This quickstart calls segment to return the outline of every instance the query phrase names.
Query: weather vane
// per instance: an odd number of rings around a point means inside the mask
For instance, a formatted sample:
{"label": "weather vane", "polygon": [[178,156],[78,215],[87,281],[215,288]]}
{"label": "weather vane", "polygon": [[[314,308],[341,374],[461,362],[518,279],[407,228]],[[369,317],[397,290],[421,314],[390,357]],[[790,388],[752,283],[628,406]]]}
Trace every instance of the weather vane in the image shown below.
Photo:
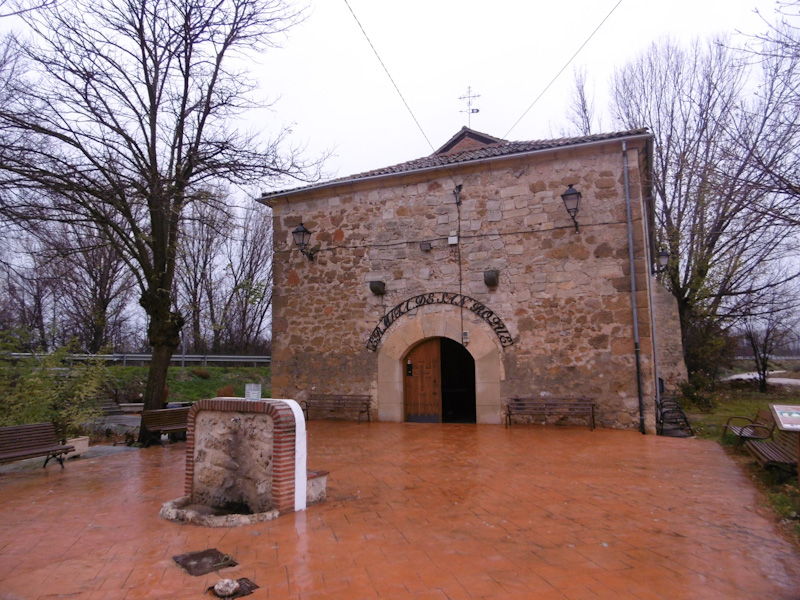
{"label": "weather vane", "polygon": [[464,112],[468,114],[468,127],[472,128],[471,127],[471,115],[479,112],[479,108],[473,108],[472,105],[474,99],[480,98],[480,94],[472,94],[471,86],[468,86],[467,94],[463,96],[459,97],[459,100],[466,101],[467,107],[465,110],[461,110],[460,112]]}

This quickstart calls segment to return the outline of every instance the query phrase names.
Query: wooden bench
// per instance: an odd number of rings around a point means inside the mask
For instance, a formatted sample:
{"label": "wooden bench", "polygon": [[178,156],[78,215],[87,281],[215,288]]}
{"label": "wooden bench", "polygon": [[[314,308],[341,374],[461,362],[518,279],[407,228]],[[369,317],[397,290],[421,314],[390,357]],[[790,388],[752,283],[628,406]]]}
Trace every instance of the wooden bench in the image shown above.
{"label": "wooden bench", "polygon": [[357,413],[358,417],[358,423],[360,424],[362,415],[366,415],[367,422],[371,422],[370,416],[371,398],[369,395],[350,395],[328,394],[311,394],[308,399],[300,402],[301,407],[308,421],[310,411],[316,411],[322,414],[322,418],[332,418],[335,414],[340,412],[349,413]]}
{"label": "wooden bench", "polygon": [[798,463],[798,432],[783,431],[777,428],[773,433],[772,442],[757,440],[749,440],[745,442],[744,447],[763,467],[774,467],[790,473],[796,471]]}
{"label": "wooden bench", "polygon": [[46,457],[43,467],[45,467],[50,459],[55,457],[64,469],[64,460],[63,455],[75,449],[72,445],[61,444],[57,438],[54,425],[50,422],[24,425],[0,427],[0,463],[44,456]]}
{"label": "wooden bench", "polygon": [[775,427],[775,421],[769,409],[763,409],[758,411],[754,418],[739,416],[734,416],[729,418],[723,428],[721,438],[725,437],[726,432],[729,432],[736,437],[736,446],[740,445],[742,441],[755,440],[766,440],[772,438]]}
{"label": "wooden bench", "polygon": [[532,398],[525,398],[517,397],[508,399],[506,403],[505,419],[506,429],[511,425],[513,416],[518,415],[532,416],[536,415],[570,417],[588,417],[590,430],[595,429],[595,420],[594,416],[595,402],[585,398],[558,398],[554,397]]}
{"label": "wooden bench", "polygon": [[171,436],[174,434],[185,433],[187,429],[188,414],[191,407],[183,407],[179,408],[174,408],[150,410],[141,411],[141,423],[143,427],[154,434],[167,434]]}

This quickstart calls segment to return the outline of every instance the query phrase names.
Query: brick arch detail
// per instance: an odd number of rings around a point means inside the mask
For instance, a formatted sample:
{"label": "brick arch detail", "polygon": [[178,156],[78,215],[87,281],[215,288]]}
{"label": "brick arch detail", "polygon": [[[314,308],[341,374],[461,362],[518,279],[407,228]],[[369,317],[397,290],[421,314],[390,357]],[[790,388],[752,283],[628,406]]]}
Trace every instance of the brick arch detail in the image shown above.
{"label": "brick arch detail", "polygon": [[[461,343],[462,322],[458,315],[437,312],[406,319],[386,335],[379,349],[377,405],[379,420],[403,422],[403,368],[402,359],[412,347],[426,339],[437,337],[445,337]],[[502,350],[493,332],[484,331],[485,327],[465,321],[463,330],[469,332],[470,341],[466,347],[475,361],[476,391],[476,417],[478,423],[491,424],[500,424],[502,411],[501,394],[501,382],[505,377],[502,361]]]}

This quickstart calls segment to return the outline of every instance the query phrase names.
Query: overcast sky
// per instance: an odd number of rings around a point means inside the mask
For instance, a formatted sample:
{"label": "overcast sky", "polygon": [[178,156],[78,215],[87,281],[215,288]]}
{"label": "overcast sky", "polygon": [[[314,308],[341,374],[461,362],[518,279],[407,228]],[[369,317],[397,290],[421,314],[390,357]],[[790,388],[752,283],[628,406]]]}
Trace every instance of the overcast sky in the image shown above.
{"label": "overcast sky", "polygon": [[[255,68],[264,91],[276,100],[271,112],[262,113],[267,130],[277,123],[292,125],[294,143],[307,144],[311,156],[331,149],[334,153],[325,166],[332,176],[344,176],[425,156],[440,146],[467,123],[466,105],[458,99],[471,87],[479,113],[472,115],[471,127],[488,134],[517,141],[554,137],[566,124],[565,113],[572,81],[572,65],[514,128],[510,129],[577,49],[615,6],[619,0],[562,0],[554,3],[531,0],[403,0],[347,0],[428,138],[429,145],[387,77],[344,0],[311,0],[307,19],[290,33],[282,48],[270,51]],[[634,57],[660,37],[669,36],[688,41],[737,30],[750,33],[766,29],[754,8],[772,19],[774,0],[623,0],[572,64],[586,66],[600,109],[606,105],[606,84],[613,69]],[[615,129],[605,118],[603,131]]]}

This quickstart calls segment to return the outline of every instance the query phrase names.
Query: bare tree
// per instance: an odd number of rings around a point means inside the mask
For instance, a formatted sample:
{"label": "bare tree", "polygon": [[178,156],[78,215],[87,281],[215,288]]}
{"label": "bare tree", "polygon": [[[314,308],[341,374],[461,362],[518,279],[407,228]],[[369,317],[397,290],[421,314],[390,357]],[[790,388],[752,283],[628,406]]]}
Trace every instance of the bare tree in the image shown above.
{"label": "bare tree", "polygon": [[231,235],[233,223],[230,215],[209,204],[199,204],[192,207],[185,215],[184,235],[179,246],[176,278],[177,294],[176,298],[181,310],[188,314],[189,322],[189,336],[184,331],[184,339],[189,338],[188,346],[194,353],[207,353],[211,346],[209,342],[209,322],[213,322],[214,299],[218,289],[216,275],[223,245],[227,237]]}
{"label": "bare tree", "polygon": [[800,340],[797,329],[800,319],[797,313],[799,293],[796,286],[784,286],[770,290],[769,294],[758,299],[758,304],[751,313],[742,319],[739,325],[740,333],[753,352],[753,360],[758,375],[759,389],[762,393],[767,391],[767,377],[770,365],[776,352],[782,348],[788,347]]}
{"label": "bare tree", "polygon": [[135,286],[135,278],[114,246],[106,242],[92,227],[65,224],[44,229],[40,234],[40,241],[57,293],[54,303],[59,313],[59,328],[65,338],[75,338],[84,350],[91,353],[96,353],[128,336],[125,330],[127,309]]}
{"label": "bare tree", "polygon": [[600,124],[597,118],[594,103],[593,94],[590,98],[590,93],[587,89],[587,72],[585,67],[573,69],[573,86],[567,113],[567,119],[577,131],[581,135],[585,136],[597,132],[600,128]]}
{"label": "bare tree", "polygon": [[259,204],[247,209],[239,219],[204,206],[203,211],[193,211],[179,254],[179,268],[176,279],[179,290],[179,301],[190,316],[191,329],[190,346],[197,352],[264,352],[269,344],[268,322],[272,295],[272,234],[270,213],[267,208]]}
{"label": "bare tree", "polygon": [[249,353],[263,350],[268,337],[267,328],[272,299],[272,232],[271,213],[267,207],[260,205],[251,208],[244,214],[239,231],[239,237],[229,241],[226,251],[227,259],[226,272],[229,283],[228,296],[223,313],[223,319],[227,350]]}
{"label": "bare tree", "polygon": [[26,62],[24,77],[9,83],[14,91],[0,107],[0,212],[22,225],[43,220],[92,223],[114,245],[136,276],[140,292],[139,302],[149,317],[148,338],[154,350],[145,395],[145,409],[161,407],[168,363],[178,343],[184,317],[173,309],[172,296],[183,211],[193,203],[211,201],[205,191],[223,182],[242,185],[289,176],[305,179],[316,176],[316,165],[302,162],[295,151],[283,152],[287,130],[268,142],[237,127],[232,118],[253,105],[249,101],[254,87],[239,57],[276,44],[299,17],[283,0],[77,0],[22,14],[33,39],[18,47]]}
{"label": "bare tree", "polygon": [[56,4],[57,0],[42,0],[38,2],[33,2],[27,5],[22,5],[14,0],[0,0],[0,18],[4,18],[14,16],[19,16],[27,12],[38,10],[42,8]]}
{"label": "bare tree", "polygon": [[30,351],[51,351],[57,343],[53,338],[57,329],[54,325],[55,314],[53,302],[54,293],[53,286],[54,280],[33,239],[16,240],[14,256],[5,256],[0,262],[0,286],[3,302],[3,317],[2,330],[13,330],[24,337],[20,345]]}
{"label": "bare tree", "polygon": [[[759,104],[751,118],[746,120],[740,132],[740,146],[750,147],[764,177],[752,183],[791,200],[783,204],[780,211],[775,211],[774,216],[800,227],[800,177],[796,167],[800,159],[800,56],[800,28],[793,24],[800,15],[800,1],[777,1],[776,22],[765,21],[768,27],[767,33],[753,37],[747,47],[749,58],[771,74],[762,84],[758,92]],[[755,145],[751,143],[754,132],[758,133],[765,124],[769,131],[769,143]]]}
{"label": "bare tree", "polygon": [[[754,76],[761,79],[761,89],[781,88],[774,69],[754,70],[741,53],[730,47],[726,40],[715,40],[706,45],[696,42],[687,51],[671,41],[658,42],[632,62],[614,73],[612,107],[614,119],[625,128],[650,127],[655,137],[652,182],[661,245],[667,247],[673,257],[665,274],[665,282],[678,301],[687,365],[691,373],[702,368],[706,355],[705,342],[713,342],[722,325],[743,314],[743,303],[797,276],[797,270],[775,278],[775,266],[796,250],[795,229],[777,214],[789,209],[786,196],[777,195],[761,184],[766,177],[755,150],[769,145],[779,133],[770,115],[782,101],[782,97],[752,94],[748,84]],[[748,131],[747,144],[740,143],[744,131]]]}

